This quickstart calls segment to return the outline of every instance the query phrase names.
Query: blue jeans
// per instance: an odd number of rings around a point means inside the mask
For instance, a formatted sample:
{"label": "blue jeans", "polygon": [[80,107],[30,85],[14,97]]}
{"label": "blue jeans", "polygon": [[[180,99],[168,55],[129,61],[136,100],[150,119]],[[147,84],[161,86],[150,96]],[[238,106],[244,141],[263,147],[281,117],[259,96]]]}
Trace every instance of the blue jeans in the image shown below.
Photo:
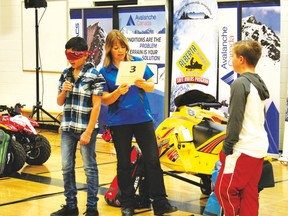
{"label": "blue jeans", "polygon": [[[62,169],[63,173],[64,187],[64,194],[66,198],[66,205],[77,207],[77,191],[75,175],[75,163],[77,144],[80,138],[81,134],[64,131],[62,131],[61,140]],[[84,169],[87,180],[87,205],[86,203],[87,208],[93,208],[97,207],[97,202],[99,198],[97,197],[99,185],[98,171],[98,167],[96,161],[96,154],[95,149],[96,143],[96,139],[99,129],[95,129],[92,133],[90,143],[86,145],[80,145],[80,153],[81,153],[84,166]]]}

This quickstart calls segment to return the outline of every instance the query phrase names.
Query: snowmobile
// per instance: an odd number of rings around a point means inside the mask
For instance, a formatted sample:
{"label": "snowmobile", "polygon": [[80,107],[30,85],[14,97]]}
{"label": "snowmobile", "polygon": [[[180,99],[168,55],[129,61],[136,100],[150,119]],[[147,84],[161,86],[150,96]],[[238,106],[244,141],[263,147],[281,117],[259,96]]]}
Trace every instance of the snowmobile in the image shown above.
{"label": "snowmobile", "polygon": [[[200,187],[202,193],[208,196],[211,192],[211,177],[215,164],[219,159],[218,155],[222,148],[223,142],[226,136],[227,117],[218,109],[228,105],[223,102],[219,102],[211,95],[198,90],[189,90],[189,91],[176,97],[174,101],[176,107],[174,112],[159,125],[156,129],[156,134],[159,152],[160,163],[172,170],[164,173]],[[184,178],[178,173],[183,173],[192,174],[200,178],[200,183],[189,179]]]}
{"label": "snowmobile", "polygon": [[[176,107],[172,115],[164,120],[156,129],[156,133],[160,162],[165,166],[172,170],[163,172],[171,176],[195,185],[200,187],[201,191],[204,195],[210,195],[212,191],[211,187],[212,179],[212,173],[215,168],[215,164],[219,161],[219,154],[222,149],[223,143],[226,136],[226,128],[228,120],[227,114],[219,109],[228,106],[227,101],[219,102],[211,95],[198,90],[190,90],[176,97],[174,101]],[[271,158],[265,156],[264,161],[262,175],[258,186],[259,192],[264,188],[274,187],[274,179],[272,166],[270,162]],[[200,178],[200,183],[180,176],[179,173],[183,173],[192,174]]]}

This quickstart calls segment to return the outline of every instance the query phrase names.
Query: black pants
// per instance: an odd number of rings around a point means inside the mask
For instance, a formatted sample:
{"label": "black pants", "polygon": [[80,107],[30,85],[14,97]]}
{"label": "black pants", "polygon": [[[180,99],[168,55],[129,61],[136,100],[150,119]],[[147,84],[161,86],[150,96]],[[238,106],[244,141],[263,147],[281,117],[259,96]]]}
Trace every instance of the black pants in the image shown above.
{"label": "black pants", "polygon": [[137,124],[114,126],[110,127],[112,137],[116,151],[117,157],[117,167],[118,183],[121,193],[121,207],[134,207],[134,193],[132,177],[130,156],[131,150],[132,141],[133,135],[135,138],[138,145],[141,150],[143,156],[145,169],[145,176],[148,182],[150,198],[155,202],[166,199],[166,194],[163,177],[163,172],[160,165],[158,149],[156,139],[153,122],[151,121]]}

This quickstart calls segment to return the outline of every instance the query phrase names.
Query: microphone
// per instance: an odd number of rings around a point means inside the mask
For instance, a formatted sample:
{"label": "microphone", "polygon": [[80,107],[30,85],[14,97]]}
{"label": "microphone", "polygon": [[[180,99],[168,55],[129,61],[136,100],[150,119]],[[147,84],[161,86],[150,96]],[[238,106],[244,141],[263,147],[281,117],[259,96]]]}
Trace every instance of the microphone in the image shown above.
{"label": "microphone", "polygon": [[[66,81],[72,82],[73,76],[72,77],[72,72],[69,70],[66,77]],[[70,97],[70,91],[67,91],[66,94],[66,99]]]}

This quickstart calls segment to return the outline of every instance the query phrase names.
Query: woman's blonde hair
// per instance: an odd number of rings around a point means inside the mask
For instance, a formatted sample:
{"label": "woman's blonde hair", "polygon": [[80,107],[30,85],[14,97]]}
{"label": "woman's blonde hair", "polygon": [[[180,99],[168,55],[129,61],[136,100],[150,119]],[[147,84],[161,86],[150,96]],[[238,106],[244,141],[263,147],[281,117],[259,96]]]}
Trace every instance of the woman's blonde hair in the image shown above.
{"label": "woman's blonde hair", "polygon": [[126,61],[130,61],[132,60],[132,56],[129,53],[130,48],[128,42],[127,38],[118,30],[114,29],[115,30],[110,31],[107,36],[106,38],[105,45],[105,56],[103,65],[106,67],[107,67],[111,64],[113,59],[112,58],[111,50],[113,46],[114,41],[117,40],[119,41],[121,45],[126,47],[126,51],[124,60]]}

